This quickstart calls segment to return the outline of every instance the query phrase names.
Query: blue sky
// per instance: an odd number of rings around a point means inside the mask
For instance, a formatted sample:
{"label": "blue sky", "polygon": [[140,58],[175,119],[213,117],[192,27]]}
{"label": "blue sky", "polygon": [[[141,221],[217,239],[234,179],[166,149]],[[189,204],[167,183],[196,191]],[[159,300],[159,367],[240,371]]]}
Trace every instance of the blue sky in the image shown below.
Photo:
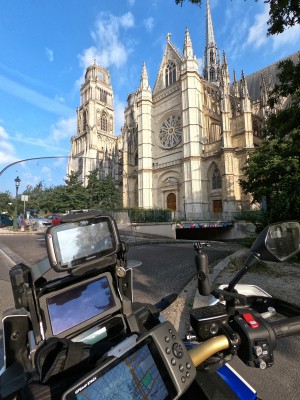
{"label": "blue sky", "polygon": [[[79,92],[85,70],[96,59],[98,64],[109,68],[114,91],[116,130],[116,136],[120,135],[127,95],[138,87],[143,63],[146,63],[151,88],[153,88],[166,43],[166,36],[170,31],[172,43],[182,52],[186,26],[188,26],[195,54],[200,62],[200,72],[202,72],[202,60],[205,43],[205,4],[201,7],[186,3],[181,7],[175,5],[175,0],[74,0],[70,1],[54,0],[0,0],[0,170],[9,164],[20,159],[45,156],[67,156],[70,150],[70,137],[76,134],[76,110],[80,102]],[[216,42],[220,52],[225,50],[231,75],[234,69],[239,80],[242,69],[247,75],[299,50],[300,36],[300,26],[294,27],[277,36],[266,37],[268,13],[268,6],[261,0],[210,0]],[[66,161],[62,158],[15,165],[0,175],[0,191],[9,190],[14,193],[14,178],[18,175],[21,179],[20,194],[29,183],[34,186],[41,181],[46,185],[62,184]]]}

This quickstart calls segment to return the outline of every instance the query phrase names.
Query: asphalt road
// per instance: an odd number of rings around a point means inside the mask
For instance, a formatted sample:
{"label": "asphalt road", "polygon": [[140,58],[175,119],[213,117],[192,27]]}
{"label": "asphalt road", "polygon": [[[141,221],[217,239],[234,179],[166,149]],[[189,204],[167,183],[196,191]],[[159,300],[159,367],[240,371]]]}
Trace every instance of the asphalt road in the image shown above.
{"label": "asphalt road", "polygon": [[[129,247],[128,258],[142,261],[142,265],[134,270],[134,301],[155,303],[168,293],[175,292],[180,292],[195,274],[194,258],[195,254],[191,243],[182,243],[149,244],[137,243]],[[258,394],[265,400],[278,400],[284,398],[288,400],[300,399],[300,388],[297,381],[298,374],[297,367],[299,363],[298,359],[300,338],[289,338],[279,343],[275,355],[275,365],[270,369],[263,371],[246,367],[236,357],[233,363],[234,367],[238,369],[243,377],[247,380],[258,390]],[[10,257],[14,256],[16,261],[23,261],[30,266],[46,257],[46,250],[43,237],[39,235],[1,235],[0,237],[1,248],[5,251],[0,251],[0,288],[1,292],[0,301],[0,312],[13,304],[13,299],[10,287],[8,272],[12,265],[10,258],[5,255],[6,252]],[[227,255],[235,251],[237,246],[218,242],[214,242],[207,250],[210,262],[222,259]]]}
{"label": "asphalt road", "polygon": [[[195,253],[191,243],[164,243],[158,244],[133,242],[135,243],[129,243],[128,259],[140,260],[143,264],[139,267],[134,269],[134,300],[139,302],[143,301],[154,303],[158,301],[168,293],[175,292],[179,293],[196,273],[194,261]],[[16,235],[0,235],[1,245],[10,256],[18,262],[22,261],[30,266],[47,257],[45,242],[42,235],[35,235],[20,234]],[[218,260],[235,251],[237,247],[235,244],[229,245],[224,243],[214,242],[207,250],[209,262]],[[0,281],[9,282],[9,270],[12,265],[0,268]]]}

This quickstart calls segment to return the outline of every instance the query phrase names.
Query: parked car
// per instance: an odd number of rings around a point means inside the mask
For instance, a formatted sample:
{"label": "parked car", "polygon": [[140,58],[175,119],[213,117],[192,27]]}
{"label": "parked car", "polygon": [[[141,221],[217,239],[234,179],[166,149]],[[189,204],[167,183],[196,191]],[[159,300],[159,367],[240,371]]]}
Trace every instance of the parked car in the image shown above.
{"label": "parked car", "polygon": [[0,228],[8,226],[13,226],[13,218],[8,214],[4,213],[0,213]]}
{"label": "parked car", "polygon": [[45,216],[46,219],[51,220],[52,224],[52,225],[56,225],[60,223],[61,221],[62,215],[60,214],[49,214]]}
{"label": "parked car", "polygon": [[52,223],[49,219],[41,217],[34,217],[30,215],[29,214],[29,219],[26,219],[26,221],[27,225],[32,226],[30,227],[34,230],[48,227],[52,225]]}

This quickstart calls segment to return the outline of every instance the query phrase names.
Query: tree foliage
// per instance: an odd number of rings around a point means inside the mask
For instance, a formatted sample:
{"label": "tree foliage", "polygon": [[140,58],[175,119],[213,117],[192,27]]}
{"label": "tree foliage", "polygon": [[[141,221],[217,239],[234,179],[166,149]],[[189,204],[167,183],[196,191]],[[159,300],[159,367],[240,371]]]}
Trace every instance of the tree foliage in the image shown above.
{"label": "tree foliage", "polygon": [[14,207],[15,204],[11,194],[9,194],[11,193],[7,191],[5,192],[0,193],[0,212],[6,212],[13,213]]}
{"label": "tree foliage", "polygon": [[263,198],[266,198],[268,223],[286,219],[300,219],[300,213],[300,100],[299,63],[294,65],[290,60],[280,63],[279,83],[272,92],[272,96],[269,102],[272,106],[276,104],[279,98],[289,96],[289,107],[273,113],[268,117],[263,135],[263,141],[261,146],[250,155],[244,171],[246,175],[247,179],[239,181],[245,193],[251,193],[254,201],[261,202]]}
{"label": "tree foliage", "polygon": [[[34,187],[29,184],[23,192],[30,199],[26,203],[26,209],[34,209],[44,213],[51,212],[58,212],[63,213],[70,210],[81,209],[113,209],[122,208],[122,194],[115,181],[108,177],[101,178],[100,170],[93,170],[88,176],[88,183],[86,189],[78,180],[79,174],[72,172],[65,180],[65,185],[49,187],[44,187],[42,181]],[[13,211],[15,203],[15,201],[9,193],[0,193],[0,206],[3,211]],[[18,201],[20,208],[20,197]],[[8,206],[9,202],[13,205]]]}
{"label": "tree foliage", "polygon": [[[300,4],[299,0],[264,0],[264,3],[270,4],[269,15],[269,19],[267,23],[269,27],[267,31],[267,35],[271,35],[278,34],[282,33],[286,28],[296,25],[300,23]],[[204,0],[187,0],[193,4],[197,4],[201,6]],[[185,0],[175,0],[175,4],[179,4],[182,6]],[[256,2],[259,0],[255,0]]]}

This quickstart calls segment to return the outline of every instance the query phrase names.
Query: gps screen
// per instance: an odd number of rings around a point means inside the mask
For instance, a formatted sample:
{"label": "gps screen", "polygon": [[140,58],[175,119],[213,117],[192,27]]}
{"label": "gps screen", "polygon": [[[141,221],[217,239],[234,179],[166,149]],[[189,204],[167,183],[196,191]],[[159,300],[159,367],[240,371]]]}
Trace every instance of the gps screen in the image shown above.
{"label": "gps screen", "polygon": [[47,304],[53,335],[57,335],[103,313],[116,305],[107,277],[104,276],[97,280],[77,286],[53,296],[47,298]]}
{"label": "gps screen", "polygon": [[61,261],[63,264],[72,262],[80,259],[84,257],[88,257],[98,253],[113,250],[113,243],[112,238],[107,221],[102,221],[104,222],[93,223],[77,226],[74,223],[72,229],[64,230],[65,225],[61,225],[61,227],[57,228],[57,242],[60,253]]}
{"label": "gps screen", "polygon": [[84,383],[75,390],[76,399],[81,400],[89,400],[96,399],[109,400],[113,399],[117,400],[132,399],[149,399],[164,400],[169,398],[169,392],[165,384],[162,376],[147,344],[145,344],[136,351],[128,356],[115,366],[107,371],[102,371],[101,375],[96,375],[86,383]]}

